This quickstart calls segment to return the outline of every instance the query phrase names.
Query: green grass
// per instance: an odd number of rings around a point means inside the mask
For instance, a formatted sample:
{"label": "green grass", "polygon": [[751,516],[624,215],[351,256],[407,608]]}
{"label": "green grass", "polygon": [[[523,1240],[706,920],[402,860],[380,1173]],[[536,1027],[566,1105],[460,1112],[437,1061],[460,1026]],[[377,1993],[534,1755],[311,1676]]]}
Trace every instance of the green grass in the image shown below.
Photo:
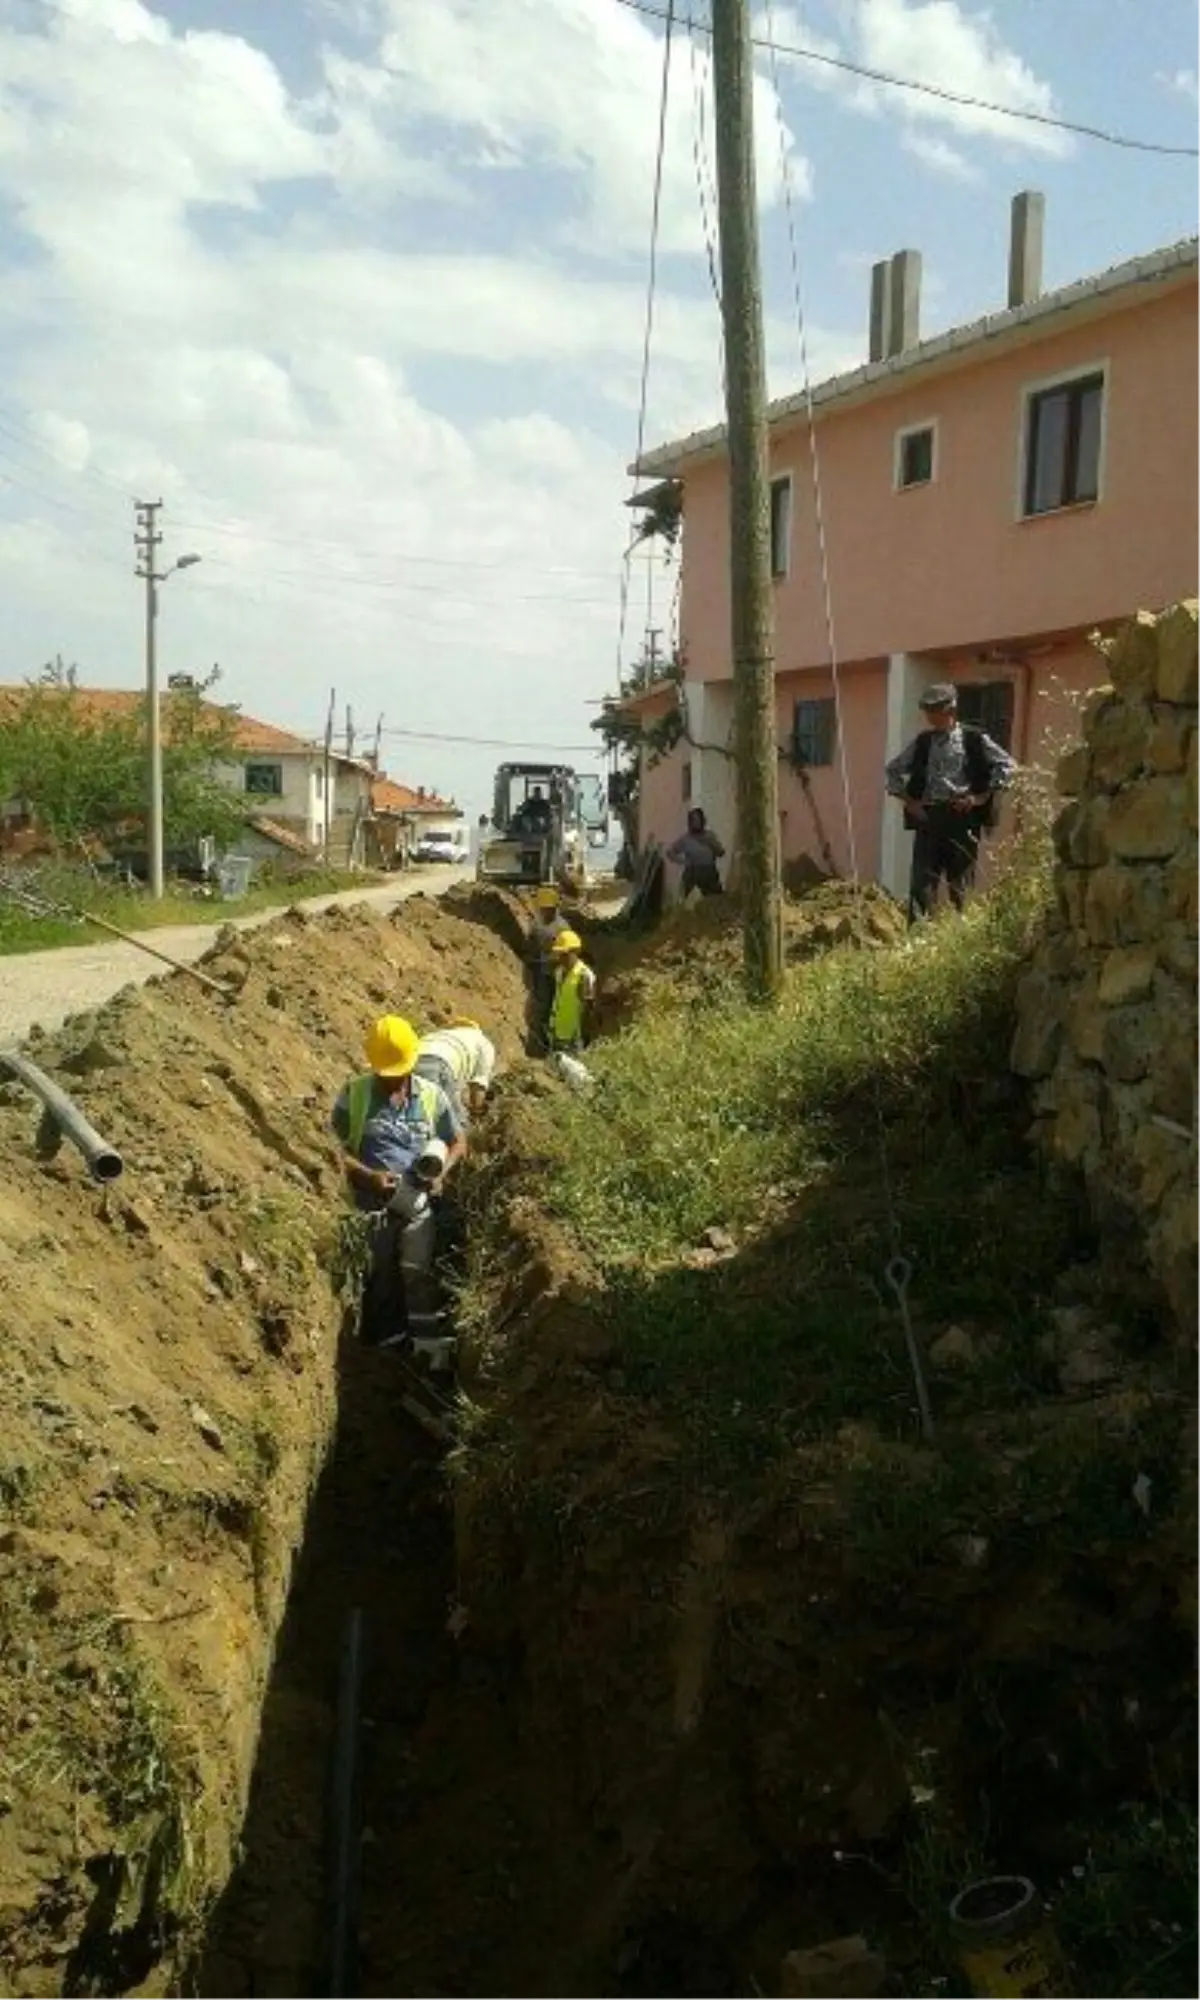
{"label": "green grass", "polygon": [[[364,889],[385,878],[369,873],[315,869],[297,877],[272,879],[253,886],[245,896],[235,900],[209,899],[170,889],[158,903],[146,895],[102,889],[75,871],[42,869],[31,883],[51,900],[62,899],[89,911],[124,930],[139,932],[168,925],[217,924],[310,897]],[[6,902],[0,890],[0,956],[94,943],[107,935],[99,927],[57,916],[36,917]]]}

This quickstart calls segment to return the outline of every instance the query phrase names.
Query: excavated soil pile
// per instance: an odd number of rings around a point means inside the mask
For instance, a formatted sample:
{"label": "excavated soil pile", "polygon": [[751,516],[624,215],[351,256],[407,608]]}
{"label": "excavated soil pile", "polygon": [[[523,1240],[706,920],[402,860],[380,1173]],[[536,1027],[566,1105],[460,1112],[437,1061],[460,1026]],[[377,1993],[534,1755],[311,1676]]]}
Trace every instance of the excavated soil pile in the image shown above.
{"label": "excavated soil pile", "polygon": [[[0,1087],[0,1665],[0,1993],[167,1991],[169,1971],[229,1869],[254,1754],[263,1693],[306,1505],[333,1428],[337,1317],[323,1258],[342,1199],[326,1114],[336,1087],[357,1066],[365,1020],[387,1006],[428,1025],[456,1010],[483,1020],[509,1056],[519,1048],[522,990],[513,955],[489,929],[415,898],[390,921],[362,909],[309,920],[296,911],[250,939],[220,938],[204,967],[234,990],[228,1001],[175,974],[28,1047],[125,1158],[125,1176],[106,1193],[92,1185],[70,1147],[49,1163],[35,1155],[36,1104],[18,1085]],[[383,1417],[401,1427],[393,1375],[372,1390]]]}

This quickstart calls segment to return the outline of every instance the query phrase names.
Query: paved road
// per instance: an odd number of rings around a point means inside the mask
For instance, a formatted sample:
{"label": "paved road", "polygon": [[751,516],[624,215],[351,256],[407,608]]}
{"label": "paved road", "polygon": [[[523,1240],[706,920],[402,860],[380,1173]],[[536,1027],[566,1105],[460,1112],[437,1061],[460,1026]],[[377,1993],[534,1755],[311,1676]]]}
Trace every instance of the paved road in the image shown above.
{"label": "paved road", "polygon": [[[36,1022],[48,1030],[58,1026],[70,1015],[100,1006],[127,983],[141,984],[168,971],[160,962],[131,945],[112,940],[0,958],[0,1045],[17,1043]],[[385,911],[415,892],[439,892],[472,875],[468,869],[435,866],[382,885],[307,899],[299,906],[315,913],[336,905],[364,903]],[[208,924],[165,926],[142,934],[148,943],[186,964],[196,961],[212,943],[220,925]],[[232,919],[238,929],[254,929],[278,916],[287,905]]]}

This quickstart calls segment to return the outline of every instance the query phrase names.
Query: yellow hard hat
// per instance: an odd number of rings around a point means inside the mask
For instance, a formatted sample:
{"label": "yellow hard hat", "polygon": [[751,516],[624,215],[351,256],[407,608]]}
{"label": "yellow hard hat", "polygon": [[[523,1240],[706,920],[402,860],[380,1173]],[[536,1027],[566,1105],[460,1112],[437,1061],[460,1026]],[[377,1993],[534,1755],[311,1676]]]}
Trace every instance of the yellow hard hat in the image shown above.
{"label": "yellow hard hat", "polygon": [[373,1073],[382,1077],[400,1077],[411,1073],[416,1061],[419,1047],[419,1038],[415,1029],[406,1019],[395,1015],[387,1015],[377,1020],[367,1034],[365,1048],[368,1063]]}
{"label": "yellow hard hat", "polygon": [[582,940],[574,930],[566,929],[555,938],[551,948],[554,954],[565,954],[574,951],[582,951]]}
{"label": "yellow hard hat", "polygon": [[544,885],[536,890],[535,903],[539,908],[556,908],[560,900],[560,891],[552,885]]}
{"label": "yellow hard hat", "polygon": [[447,1025],[452,1029],[464,1029],[479,1030],[480,1024],[472,1018],[464,1015],[453,1015]]}

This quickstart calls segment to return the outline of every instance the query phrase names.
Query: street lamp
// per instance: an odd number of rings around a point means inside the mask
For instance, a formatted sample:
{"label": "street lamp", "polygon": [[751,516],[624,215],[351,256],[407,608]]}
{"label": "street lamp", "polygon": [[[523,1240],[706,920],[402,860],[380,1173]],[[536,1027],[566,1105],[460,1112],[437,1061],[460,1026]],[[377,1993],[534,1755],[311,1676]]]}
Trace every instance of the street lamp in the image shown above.
{"label": "street lamp", "polygon": [[158,613],[158,587],[176,572],[196,565],[203,559],[196,553],[184,554],[164,571],[155,572],[149,552],[143,575],[146,583],[146,679],[148,718],[149,805],[148,820],[148,886],[151,899],[161,900],[164,893],[163,779],[161,723],[157,664],[156,625]]}

